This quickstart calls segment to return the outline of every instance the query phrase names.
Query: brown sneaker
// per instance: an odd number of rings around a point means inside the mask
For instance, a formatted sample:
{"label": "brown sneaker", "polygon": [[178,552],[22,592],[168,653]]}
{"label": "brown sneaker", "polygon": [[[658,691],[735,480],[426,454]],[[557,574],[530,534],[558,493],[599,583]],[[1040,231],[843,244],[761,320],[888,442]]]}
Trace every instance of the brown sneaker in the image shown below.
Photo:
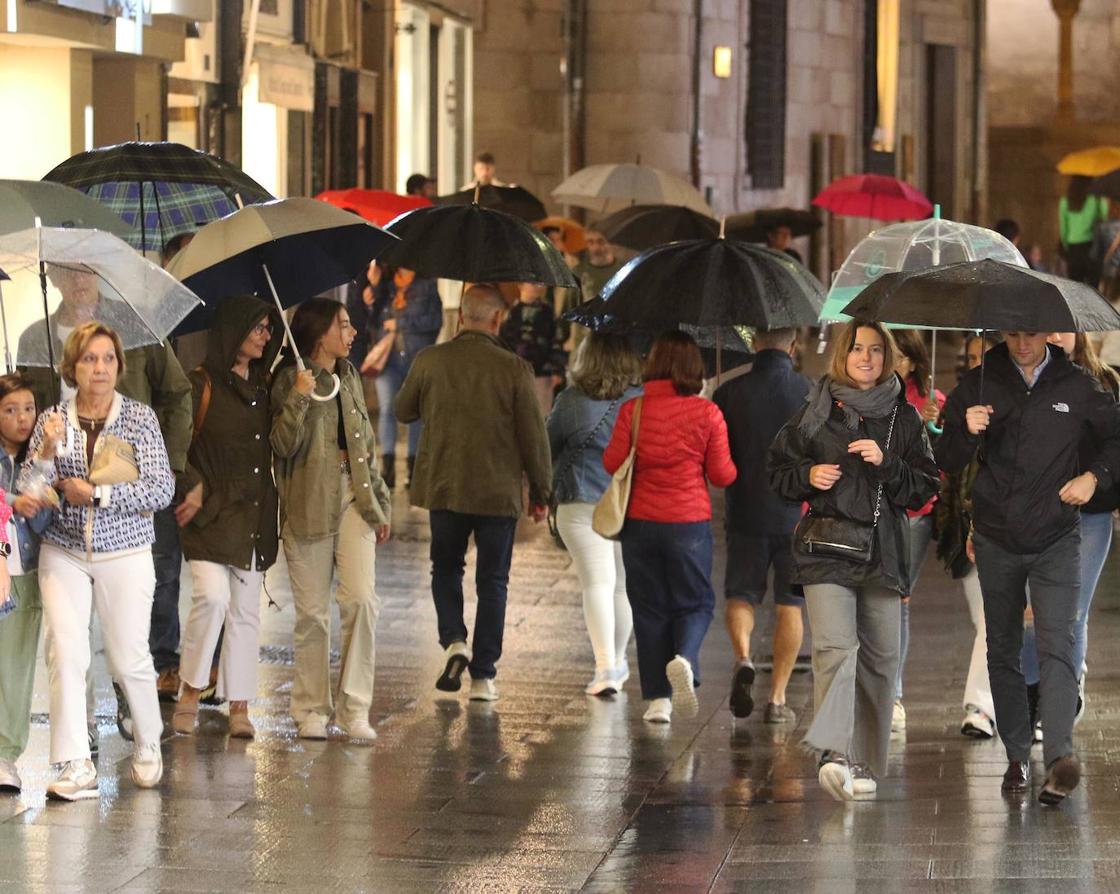
{"label": "brown sneaker", "polygon": [[199,705],[197,700],[192,702],[181,702],[177,703],[171,719],[171,727],[175,733],[183,735],[194,735]]}
{"label": "brown sneaker", "polygon": [[157,692],[160,701],[167,702],[173,702],[177,701],[181,682],[178,668],[167,668],[159,672],[157,679]]}
{"label": "brown sneaker", "polygon": [[247,708],[244,710],[231,710],[229,716],[229,734],[231,738],[250,739],[255,739],[255,728],[250,719]]}

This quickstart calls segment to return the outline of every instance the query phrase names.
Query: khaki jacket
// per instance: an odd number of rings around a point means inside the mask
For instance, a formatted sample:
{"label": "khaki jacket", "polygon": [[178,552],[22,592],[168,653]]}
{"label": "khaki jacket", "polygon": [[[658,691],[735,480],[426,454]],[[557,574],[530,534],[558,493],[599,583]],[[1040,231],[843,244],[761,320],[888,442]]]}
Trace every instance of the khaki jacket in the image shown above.
{"label": "khaki jacket", "polygon": [[451,341],[419,352],[395,400],[395,415],[405,424],[422,418],[424,426],[410,488],[411,504],[431,510],[449,510],[466,514],[517,517],[522,513],[522,479],[528,476],[530,501],[546,504],[551,488],[551,462],[547,434],[535,394],[532,368],[493,336],[477,331],[464,331]]}
{"label": "khaki jacket", "polygon": [[[280,497],[280,528],[282,535],[289,533],[299,539],[316,539],[338,534],[341,518],[341,480],[337,434],[339,402],[336,398],[322,403],[300,394],[293,386],[297,367],[289,364],[277,373],[272,392],[272,425],[270,439],[275,456],[274,469]],[[338,360],[337,369],[341,382],[340,393],[354,495],[360,515],[371,527],[390,523],[391,495],[376,466],[377,451],[373,426],[368,416],[359,375],[348,360]],[[331,387],[331,377],[326,371],[311,364],[316,371],[318,393],[327,394]]]}

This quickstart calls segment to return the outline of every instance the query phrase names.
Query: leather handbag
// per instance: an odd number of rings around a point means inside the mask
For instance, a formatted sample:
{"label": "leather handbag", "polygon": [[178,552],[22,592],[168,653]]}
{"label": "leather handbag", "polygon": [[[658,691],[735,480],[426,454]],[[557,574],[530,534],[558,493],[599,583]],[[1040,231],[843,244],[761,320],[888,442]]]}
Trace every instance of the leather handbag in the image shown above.
{"label": "leather handbag", "polygon": [[[826,516],[809,512],[799,524],[797,535],[808,554],[844,559],[859,564],[870,565],[873,559],[876,530],[881,513],[881,502],[883,487],[881,481],[877,489],[872,524],[847,518]],[[883,450],[885,455],[889,447],[898,410],[897,404],[892,414]]]}
{"label": "leather handbag", "polygon": [[137,481],[139,477],[139,470],[134,448],[130,443],[112,434],[102,433],[94,454],[88,481],[94,485],[113,485]]}
{"label": "leather handbag", "polygon": [[618,538],[624,525],[631,492],[643,398],[638,397],[631,420],[630,451],[613,475],[607,489],[595,507],[592,518],[592,529],[604,538],[614,540]]}

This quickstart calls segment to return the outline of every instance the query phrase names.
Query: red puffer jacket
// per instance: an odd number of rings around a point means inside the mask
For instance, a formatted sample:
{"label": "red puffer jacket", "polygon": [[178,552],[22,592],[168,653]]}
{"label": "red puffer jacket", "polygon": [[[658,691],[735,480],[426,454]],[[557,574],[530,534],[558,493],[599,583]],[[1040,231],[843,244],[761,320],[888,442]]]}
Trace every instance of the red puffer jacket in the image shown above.
{"label": "red puffer jacket", "polygon": [[[736,479],[737,471],[730,457],[726,424],[721,411],[714,403],[699,397],[678,395],[671,380],[646,381],[639,425],[636,463],[627,518],[668,523],[685,523],[711,520],[711,505],[705,475],[717,487],[726,487]],[[636,400],[632,400],[621,406],[610,442],[603,454],[604,468],[612,475],[629,453],[631,424]]]}

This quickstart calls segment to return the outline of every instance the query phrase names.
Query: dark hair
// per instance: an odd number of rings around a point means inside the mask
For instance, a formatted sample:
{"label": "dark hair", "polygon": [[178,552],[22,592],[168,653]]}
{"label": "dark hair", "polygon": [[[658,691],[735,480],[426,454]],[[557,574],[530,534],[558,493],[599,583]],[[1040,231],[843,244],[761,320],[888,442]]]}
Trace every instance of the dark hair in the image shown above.
{"label": "dark hair", "polygon": [[406,179],[406,195],[415,195],[420,194],[426,185],[433,179],[428,176],[420,173],[415,173]]}
{"label": "dark hair", "polygon": [[892,332],[899,353],[909,359],[913,367],[908,377],[915,381],[920,396],[928,397],[930,376],[932,371],[930,357],[923,338],[915,329],[897,329]]}
{"label": "dark hair", "polygon": [[495,165],[495,156],[490,151],[483,151],[478,154],[475,159],[475,162],[490,165]]}
{"label": "dark hair", "polygon": [[1015,220],[1008,218],[1003,218],[996,222],[993,229],[1003,237],[1012,242],[1019,236],[1021,231],[1019,225]]}
{"label": "dark hair", "polygon": [[306,359],[312,355],[319,341],[331,327],[341,311],[345,309],[344,305],[332,299],[324,298],[313,298],[300,304],[292,318],[290,324],[293,339],[300,355]]}
{"label": "dark hair", "polygon": [[753,340],[756,350],[764,344],[767,348],[788,347],[797,335],[797,330],[791,327],[779,327],[771,329],[759,328],[755,330]]}
{"label": "dark hair", "polygon": [[703,359],[696,341],[689,334],[679,331],[668,331],[657,337],[650,350],[643,375],[643,381],[662,379],[671,380],[678,394],[682,396],[697,395],[702,389],[704,372]]}
{"label": "dark hair", "polygon": [[180,233],[165,242],[162,252],[162,261],[165,266],[169,262],[197,235],[194,231]]}
{"label": "dark hair", "polygon": [[0,401],[14,393],[23,390],[31,391],[34,395],[34,389],[31,380],[24,374],[19,371],[0,376]]}
{"label": "dark hair", "polygon": [[1067,191],[1067,209],[1072,212],[1077,212],[1081,210],[1089,196],[1091,180],[1088,176],[1080,175],[1074,175],[1070,179]]}

